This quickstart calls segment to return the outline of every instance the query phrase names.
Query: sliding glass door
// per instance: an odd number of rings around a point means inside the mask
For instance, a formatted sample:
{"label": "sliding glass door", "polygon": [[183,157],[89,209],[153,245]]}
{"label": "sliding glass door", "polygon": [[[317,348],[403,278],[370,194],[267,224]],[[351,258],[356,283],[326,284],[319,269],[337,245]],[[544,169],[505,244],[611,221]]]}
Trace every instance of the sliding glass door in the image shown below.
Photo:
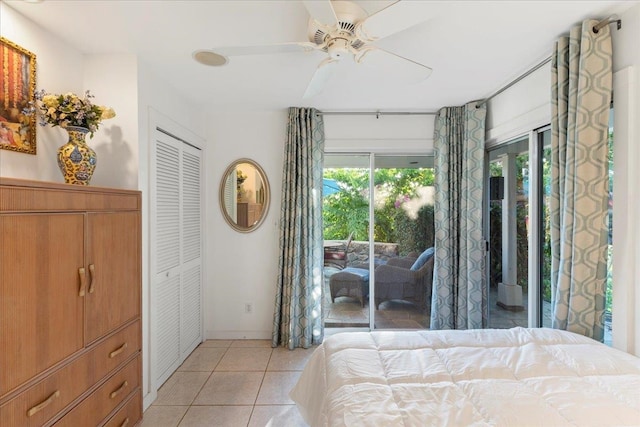
{"label": "sliding glass door", "polygon": [[529,224],[528,220],[529,202],[529,140],[528,136],[503,145],[489,152],[489,238],[489,316],[488,327],[493,328],[508,328],[516,326],[528,326],[528,302]]}
{"label": "sliding glass door", "polygon": [[323,193],[323,213],[325,258],[324,269],[325,327],[354,328],[369,328],[370,323],[369,302],[369,281],[368,260],[369,256],[370,192],[370,154],[325,154]]}
{"label": "sliding glass door", "polygon": [[420,266],[419,256],[426,250],[434,247],[434,181],[433,158],[424,156],[396,156],[376,155],[375,159],[373,204],[374,208],[374,250],[372,262],[375,267],[372,281],[374,329],[429,329],[433,266],[432,262]]}
{"label": "sliding glass door", "polygon": [[412,269],[419,254],[433,245],[433,162],[431,157],[363,154],[329,154],[325,154],[323,210],[325,247],[325,327],[379,329],[428,329],[431,285],[431,271]]}
{"label": "sliding glass door", "polygon": [[[488,151],[490,177],[488,194],[489,264],[489,328],[506,328],[515,326],[552,327],[551,243],[549,206],[551,191],[551,130],[547,127],[532,132],[528,135],[493,148]],[[609,142],[609,176],[610,180],[609,219],[609,246],[608,250],[605,322],[605,343],[611,345],[611,305],[613,288],[611,262],[613,251],[612,239],[613,137],[613,123],[610,123]]]}

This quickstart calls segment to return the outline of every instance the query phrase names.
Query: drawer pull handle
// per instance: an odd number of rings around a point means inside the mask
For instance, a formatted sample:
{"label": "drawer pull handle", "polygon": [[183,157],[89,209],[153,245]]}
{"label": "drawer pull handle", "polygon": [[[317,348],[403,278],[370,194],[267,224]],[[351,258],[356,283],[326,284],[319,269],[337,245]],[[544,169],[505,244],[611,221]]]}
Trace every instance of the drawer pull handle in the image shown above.
{"label": "drawer pull handle", "polygon": [[128,385],[128,381],[125,380],[121,385],[119,388],[112,392],[111,391],[110,398],[112,399],[116,397],[119,393],[123,391],[123,389],[127,387]]}
{"label": "drawer pull handle", "polygon": [[123,352],[127,347],[127,343],[125,341],[125,343],[120,346],[120,347],[113,351],[109,354],[109,358],[113,358]]}
{"label": "drawer pull handle", "polygon": [[121,427],[126,427],[129,423],[129,419],[128,417],[126,418],[125,419],[120,426]]}
{"label": "drawer pull handle", "polygon": [[31,408],[27,411],[27,416],[30,417],[32,416],[46,407],[50,404],[51,404],[54,399],[60,396],[60,392],[57,390],[52,394],[45,400],[39,404]]}
{"label": "drawer pull handle", "polygon": [[79,297],[83,297],[85,296],[86,280],[86,274],[85,269],[82,267],[78,269],[78,270],[80,281]]}
{"label": "drawer pull handle", "polygon": [[94,264],[90,264],[89,267],[90,278],[90,282],[88,291],[89,293],[93,293],[94,292],[95,278],[95,268]]}

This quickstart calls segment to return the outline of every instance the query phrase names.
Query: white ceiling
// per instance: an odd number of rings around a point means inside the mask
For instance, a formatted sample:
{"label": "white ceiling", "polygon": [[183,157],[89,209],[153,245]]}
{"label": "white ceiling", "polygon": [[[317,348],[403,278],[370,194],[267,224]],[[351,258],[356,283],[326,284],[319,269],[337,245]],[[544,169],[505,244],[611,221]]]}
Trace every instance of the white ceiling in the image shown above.
{"label": "white ceiling", "polygon": [[[282,109],[291,106],[311,106],[325,110],[371,110],[434,111],[445,105],[460,105],[472,100],[485,98],[550,55],[554,40],[575,24],[588,17],[603,18],[621,12],[636,3],[628,1],[432,1],[410,0],[426,19],[424,23],[382,40],[377,44],[388,50],[434,68],[431,76],[420,84],[409,85],[380,69],[372,70],[357,64],[348,64],[320,95],[304,100],[302,95],[318,64],[325,56],[320,52],[261,55],[234,57],[224,67],[209,67],[196,63],[191,56],[193,51],[224,46],[257,45],[307,40],[308,11],[299,0],[232,1],[142,0],[47,0],[39,4],[10,0],[4,2],[83,53],[134,53],[160,76],[198,105],[213,110],[245,109],[254,110]],[[370,15],[394,1],[355,1]]]}

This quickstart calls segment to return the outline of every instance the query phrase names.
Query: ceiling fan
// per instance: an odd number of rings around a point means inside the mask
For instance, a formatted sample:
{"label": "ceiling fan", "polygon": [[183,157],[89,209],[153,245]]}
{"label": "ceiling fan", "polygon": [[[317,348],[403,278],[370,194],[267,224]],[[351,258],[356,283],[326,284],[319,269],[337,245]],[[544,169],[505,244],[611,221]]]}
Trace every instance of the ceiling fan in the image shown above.
{"label": "ceiling fan", "polygon": [[338,69],[337,65],[347,57],[351,57],[355,62],[384,68],[405,81],[410,82],[419,82],[430,76],[432,69],[424,65],[383,49],[372,43],[425,21],[424,15],[415,11],[416,2],[398,0],[370,16],[358,5],[350,1],[336,0],[304,0],[303,3],[310,15],[308,27],[309,42],[294,42],[255,46],[220,47],[212,49],[214,53],[226,57],[242,55],[321,51],[326,53],[327,57],[320,62],[304,94],[305,99],[320,93]]}

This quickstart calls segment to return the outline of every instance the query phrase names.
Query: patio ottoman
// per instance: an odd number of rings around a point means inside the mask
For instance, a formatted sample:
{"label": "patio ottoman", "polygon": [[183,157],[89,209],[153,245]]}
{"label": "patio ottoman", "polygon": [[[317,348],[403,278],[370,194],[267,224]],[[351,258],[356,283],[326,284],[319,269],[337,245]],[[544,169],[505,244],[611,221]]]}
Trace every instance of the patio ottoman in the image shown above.
{"label": "patio ottoman", "polygon": [[330,291],[332,302],[335,302],[335,298],[341,296],[346,296],[356,298],[360,300],[362,307],[364,307],[365,298],[368,296],[369,286],[369,272],[367,269],[348,267],[330,276]]}

